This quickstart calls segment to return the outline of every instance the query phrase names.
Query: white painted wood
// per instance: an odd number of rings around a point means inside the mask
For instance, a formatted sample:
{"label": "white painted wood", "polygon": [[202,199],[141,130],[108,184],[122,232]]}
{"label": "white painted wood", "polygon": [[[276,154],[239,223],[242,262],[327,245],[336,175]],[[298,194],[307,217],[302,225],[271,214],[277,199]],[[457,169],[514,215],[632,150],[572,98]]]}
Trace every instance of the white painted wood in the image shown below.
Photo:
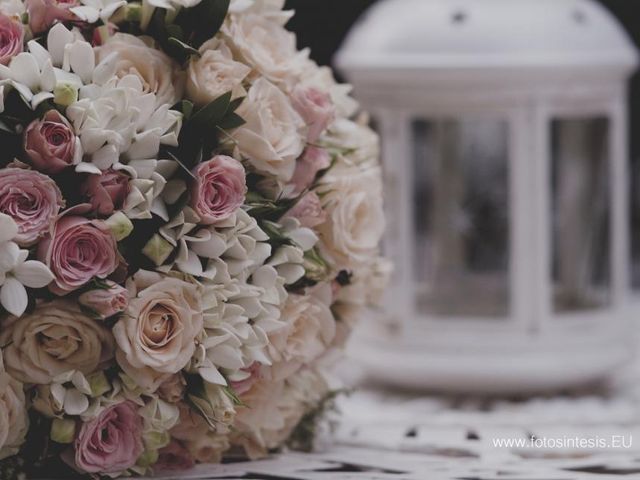
{"label": "white painted wood", "polygon": [[[374,111],[381,129],[387,185],[387,210],[391,224],[385,241],[397,266],[387,300],[388,314],[363,326],[353,343],[352,357],[368,367],[373,378],[395,385],[459,391],[522,392],[575,386],[601,379],[628,361],[633,354],[634,321],[640,311],[630,300],[629,201],[628,194],[626,81],[638,63],[638,54],[623,29],[608,12],[592,0],[387,0],[378,3],[354,30],[337,58],[337,63],[356,87],[355,92],[366,108]],[[510,315],[505,321],[480,316],[461,318],[418,314],[415,307],[413,200],[413,167],[410,119],[461,119],[478,118],[504,119],[509,124],[510,214]],[[551,245],[551,121],[569,117],[607,117],[610,127],[609,150],[611,202],[611,307],[555,314],[552,302]]]}

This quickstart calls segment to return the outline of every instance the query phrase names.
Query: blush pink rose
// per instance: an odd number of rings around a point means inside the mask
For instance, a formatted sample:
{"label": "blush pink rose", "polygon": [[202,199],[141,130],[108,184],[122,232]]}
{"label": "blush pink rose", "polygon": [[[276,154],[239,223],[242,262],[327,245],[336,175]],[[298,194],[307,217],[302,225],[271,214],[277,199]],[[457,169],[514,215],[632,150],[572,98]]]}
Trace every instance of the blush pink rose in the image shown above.
{"label": "blush pink rose", "polygon": [[315,147],[308,147],[297,161],[293,177],[292,176],[291,183],[294,187],[293,195],[298,195],[308,188],[312,185],[318,173],[322,170],[329,168],[331,164],[331,157],[326,149]]}
{"label": "blush pink rose", "polygon": [[255,362],[247,368],[242,370],[249,373],[249,377],[241,381],[229,382],[230,386],[237,395],[242,395],[248,392],[257,381],[260,380],[261,368],[261,363]]}
{"label": "blush pink rose", "polygon": [[27,128],[24,135],[24,149],[36,169],[47,173],[57,173],[68,167],[74,163],[76,143],[76,137],[68,120],[56,110],[48,110],[42,119],[33,121]]}
{"label": "blush pink rose", "polygon": [[116,241],[109,229],[103,221],[93,220],[78,216],[66,216],[59,219],[55,225],[50,236],[40,243],[38,249],[38,259],[47,265],[55,276],[55,280],[50,284],[49,289],[56,295],[65,295],[85,285],[94,278],[104,279],[116,271],[121,261]]}
{"label": "blush pink rose", "polygon": [[142,437],[143,423],[136,406],[133,402],[127,401],[107,408],[96,417],[82,425],[74,443],[75,456],[74,454],[75,467],[87,473],[120,473],[134,466],[138,458],[144,450]]}
{"label": "blush pink rose", "polygon": [[285,217],[290,217],[295,218],[300,222],[303,227],[311,228],[312,229],[324,223],[327,219],[327,215],[322,207],[321,200],[315,192],[308,192],[298,201],[296,205],[285,214]]}
{"label": "blush pink rose", "polygon": [[28,247],[34,244],[49,231],[64,204],[61,192],[55,182],[47,176],[36,171],[19,168],[7,168],[0,171],[0,212],[10,216],[18,226],[18,234],[13,240],[22,247]]}
{"label": "blush pink rose", "polygon": [[299,86],[294,89],[292,96],[292,104],[308,126],[309,129],[307,138],[309,142],[315,142],[335,119],[335,106],[329,94],[314,87],[303,87]]}
{"label": "blush pink rose", "polygon": [[102,319],[106,319],[122,312],[127,308],[129,299],[128,292],[125,288],[111,281],[106,281],[107,288],[96,289],[87,291],[79,296],[78,301],[81,305],[89,309],[96,314]]}
{"label": "blush pink rose", "polygon": [[195,178],[195,182],[191,194],[191,206],[200,217],[202,224],[211,225],[227,218],[241,206],[244,202],[247,191],[244,166],[235,159],[224,155],[219,155],[206,162],[201,163],[192,172]]}
{"label": "blush pink rose", "polygon": [[93,211],[102,216],[109,216],[117,210],[121,210],[130,191],[130,177],[122,171],[108,170],[99,175],[90,175],[82,185],[79,192],[88,199],[92,206]]}
{"label": "blush pink rose", "polygon": [[181,471],[188,470],[194,467],[195,461],[190,452],[176,440],[171,440],[171,442],[165,447],[159,450],[159,455],[157,463],[153,467],[154,472],[160,472]]}
{"label": "blush pink rose", "polygon": [[34,34],[42,33],[58,21],[62,22],[67,21],[75,20],[76,16],[70,11],[70,8],[78,6],[79,2],[76,0],[26,0],[26,5],[29,16],[29,26]]}
{"label": "blush pink rose", "polygon": [[0,13],[0,64],[4,65],[8,65],[14,56],[23,51],[24,29],[21,23]]}

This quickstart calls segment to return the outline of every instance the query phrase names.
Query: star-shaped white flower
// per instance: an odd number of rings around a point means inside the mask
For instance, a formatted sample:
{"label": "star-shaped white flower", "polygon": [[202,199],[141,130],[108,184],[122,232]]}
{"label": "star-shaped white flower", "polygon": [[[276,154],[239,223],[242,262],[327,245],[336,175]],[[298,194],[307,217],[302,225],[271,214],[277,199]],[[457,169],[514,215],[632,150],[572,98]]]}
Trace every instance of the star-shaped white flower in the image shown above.
{"label": "star-shaped white flower", "polygon": [[4,214],[0,214],[0,303],[10,313],[18,317],[23,314],[28,304],[28,295],[25,287],[36,288],[42,288],[46,286],[54,279],[54,275],[43,263],[33,260],[27,260],[29,252],[21,249],[12,240],[18,233],[18,228],[12,218]]}

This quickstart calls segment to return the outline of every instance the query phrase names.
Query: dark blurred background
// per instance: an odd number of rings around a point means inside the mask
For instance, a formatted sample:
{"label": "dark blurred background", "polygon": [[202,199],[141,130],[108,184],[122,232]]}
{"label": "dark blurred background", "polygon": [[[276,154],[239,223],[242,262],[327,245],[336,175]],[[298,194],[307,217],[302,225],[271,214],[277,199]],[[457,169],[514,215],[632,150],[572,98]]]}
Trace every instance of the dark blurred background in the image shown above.
{"label": "dark blurred background", "polygon": [[[377,0],[286,0],[287,8],[296,10],[296,15],[289,24],[289,28],[298,34],[299,48],[310,47],[314,60],[323,65],[330,65],[333,56],[340,46],[350,28],[367,8],[374,4]],[[632,204],[633,246],[634,270],[633,274],[634,286],[640,289],[640,75],[636,74],[632,82],[630,99],[631,105],[631,139]],[[621,21],[635,42],[640,48],[640,13],[639,2],[635,0],[598,0],[604,5]]]}

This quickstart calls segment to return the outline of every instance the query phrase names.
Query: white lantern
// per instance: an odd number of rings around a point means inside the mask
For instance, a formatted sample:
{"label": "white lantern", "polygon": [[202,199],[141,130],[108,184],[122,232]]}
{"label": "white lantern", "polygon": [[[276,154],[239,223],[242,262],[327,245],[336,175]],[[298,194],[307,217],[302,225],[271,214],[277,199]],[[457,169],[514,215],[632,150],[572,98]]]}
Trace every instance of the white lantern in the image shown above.
{"label": "white lantern", "polygon": [[603,7],[591,0],[384,0],[374,6],[354,29],[338,57],[338,65],[355,87],[356,95],[371,112],[382,138],[388,224],[384,248],[396,267],[386,302],[386,313],[378,323],[367,323],[358,336],[352,350],[375,378],[403,386],[454,390],[529,391],[574,386],[602,378],[632,356],[635,333],[632,322],[640,311],[630,308],[629,188],[627,138],[627,80],[637,64],[637,54],[625,32]]}

